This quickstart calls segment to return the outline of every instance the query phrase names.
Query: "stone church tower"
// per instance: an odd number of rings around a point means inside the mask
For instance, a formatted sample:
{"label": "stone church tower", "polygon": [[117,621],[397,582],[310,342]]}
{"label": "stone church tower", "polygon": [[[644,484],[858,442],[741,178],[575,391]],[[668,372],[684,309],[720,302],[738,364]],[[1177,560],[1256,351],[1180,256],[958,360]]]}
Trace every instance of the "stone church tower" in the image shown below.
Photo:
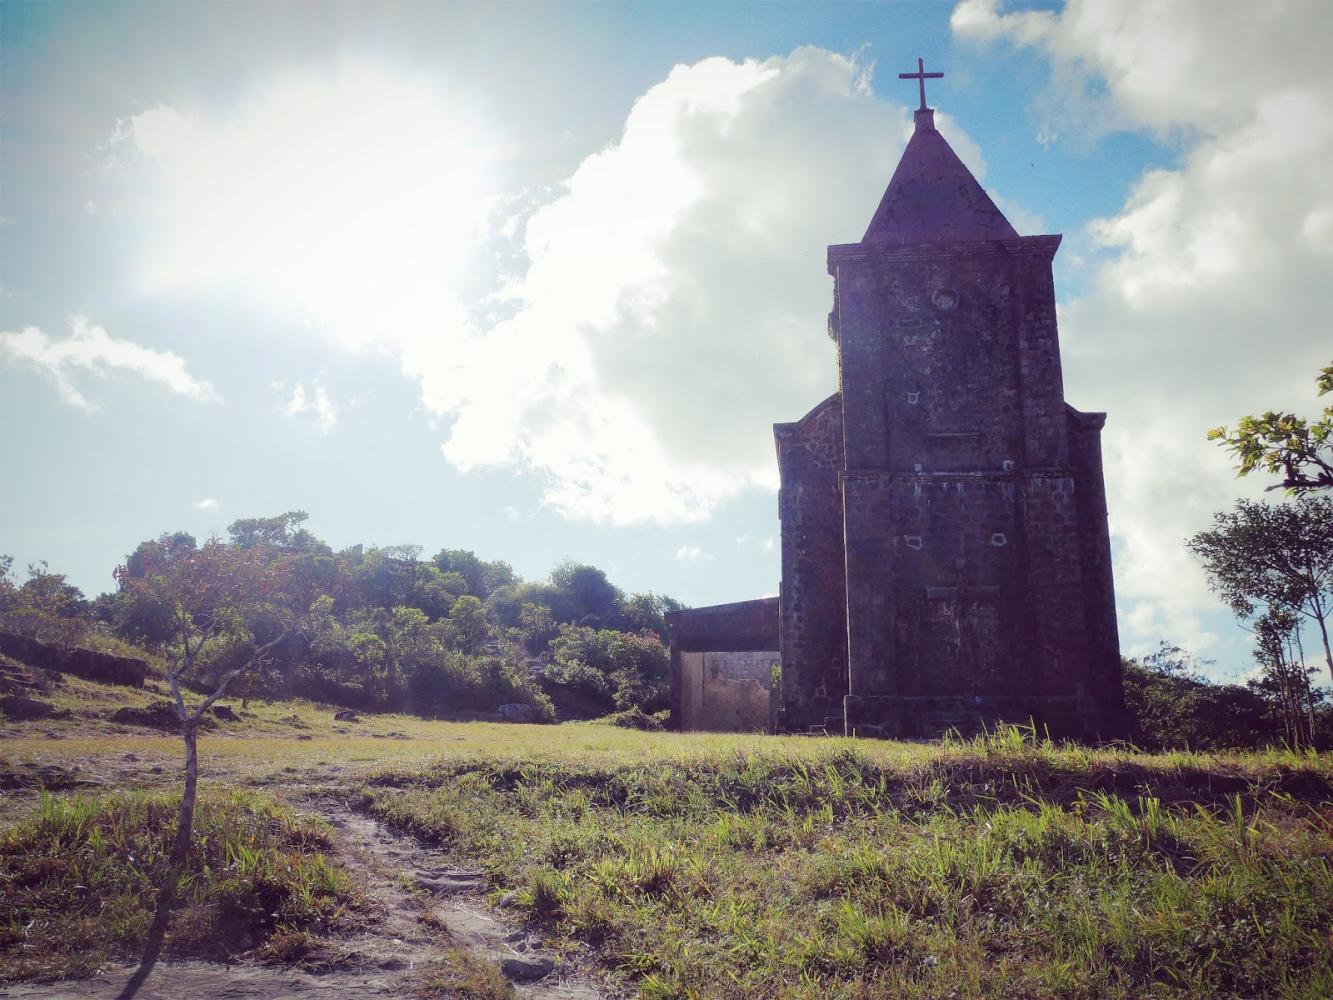
{"label": "stone church tower", "polygon": [[1079,412],[1064,401],[1051,269],[1060,236],[1019,236],[937,130],[923,92],[913,135],[861,242],[827,248],[835,295],[828,333],[838,346],[839,390],[796,422],[774,426],[779,464],[782,574],[780,599],[680,612],[672,619],[675,704],[682,727],[692,728],[688,704],[717,707],[727,681],[744,681],[729,664],[774,649],[781,666],[768,729],[920,738],[1031,719],[1057,737],[1110,738],[1126,734],[1100,444],[1105,414]]}

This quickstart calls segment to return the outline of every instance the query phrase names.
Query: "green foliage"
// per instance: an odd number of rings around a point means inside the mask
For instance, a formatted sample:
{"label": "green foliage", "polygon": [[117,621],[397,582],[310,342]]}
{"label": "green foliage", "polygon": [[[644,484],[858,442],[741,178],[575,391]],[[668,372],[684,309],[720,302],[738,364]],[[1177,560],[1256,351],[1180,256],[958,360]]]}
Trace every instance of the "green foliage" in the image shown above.
{"label": "green foliage", "polygon": [[1205,566],[1214,590],[1242,617],[1251,617],[1258,605],[1288,608],[1312,615],[1316,607],[1333,587],[1333,496],[1310,496],[1280,505],[1239,499],[1233,510],[1214,514],[1214,528],[1192,536],[1186,544]]}
{"label": "green foliage", "polygon": [[599,724],[610,725],[617,727],[649,732],[658,732],[666,729],[664,713],[648,714],[635,705],[628,708],[607,715],[593,721]]}
{"label": "green foliage", "polygon": [[555,592],[555,601],[549,606],[558,621],[609,629],[619,624],[621,604],[624,598],[622,592],[611,584],[603,571],[591,566],[567,561],[557,565],[552,572],[550,580]]}
{"label": "green foliage", "polygon": [[460,597],[454,604],[449,614],[446,633],[451,647],[466,653],[474,654],[481,651],[490,636],[489,623],[485,607],[479,598],[471,594]]}
{"label": "green foliage", "polygon": [[455,574],[464,582],[465,592],[485,600],[494,590],[517,583],[518,579],[509,565],[501,561],[487,562],[480,560],[471,550],[445,549],[435,554],[430,562],[443,574]]}
{"label": "green foliage", "polygon": [[1300,705],[1303,714],[1299,735],[1292,731],[1289,718],[1289,691],[1274,689],[1270,674],[1243,684],[1212,684],[1200,673],[1200,664],[1187,652],[1164,641],[1158,651],[1139,660],[1123,660],[1125,703],[1135,720],[1133,744],[1152,753],[1184,748],[1203,751],[1255,749],[1273,745],[1307,745],[1314,740],[1323,746],[1333,745],[1333,706],[1323,701],[1319,692],[1309,688],[1310,703]]}
{"label": "green foliage", "polygon": [[474,656],[455,651],[417,667],[407,680],[404,697],[396,707],[422,715],[435,716],[465,711],[492,712],[500,704],[519,703],[534,705],[548,722],[554,719],[554,710],[550,700],[537,685],[531,673],[518,666],[493,657]]}
{"label": "green foliage", "polygon": [[[1307,495],[1287,504],[1269,504],[1240,500],[1232,511],[1215,514],[1213,530],[1197,533],[1187,542],[1189,549],[1203,562],[1212,587],[1242,620],[1260,615],[1300,615],[1312,622],[1321,641],[1327,668],[1333,678],[1333,651],[1330,647],[1329,620],[1333,613],[1333,495]],[[1261,647],[1261,664],[1275,663],[1271,648],[1266,655]],[[1284,633],[1291,635],[1297,628],[1293,621]]]}
{"label": "green foliage", "polygon": [[315,552],[330,553],[329,547],[301,526],[309,517],[305,511],[290,511],[275,517],[239,519],[228,526],[228,533],[233,544],[239,548],[260,547],[299,552]]}
{"label": "green foliage", "polygon": [[635,634],[616,632],[608,638],[608,659],[612,669],[610,675],[615,688],[614,701],[618,710],[635,708],[651,713],[666,708],[669,698],[669,680],[670,652],[657,636],[651,633]]}
{"label": "green foliage", "polygon": [[[1229,432],[1225,426],[1212,429],[1208,434],[1208,440],[1220,441],[1238,460],[1238,476],[1244,476],[1258,469],[1281,477],[1280,486],[1293,493],[1333,488],[1333,406],[1325,407],[1321,418],[1311,421],[1286,412],[1268,411],[1259,416],[1245,416],[1240,419],[1234,432]],[[1321,370],[1316,380],[1319,397],[1333,391],[1333,364]]]}
{"label": "green foliage", "polygon": [[576,659],[557,659],[543,668],[541,675],[549,690],[551,686],[562,688],[586,700],[594,713],[599,709],[609,709],[614,703],[612,682],[606,674],[595,667]]}
{"label": "green foliage", "polygon": [[[38,618],[52,641],[86,642],[94,612],[103,629],[157,651],[171,664],[189,654],[186,686],[211,690],[228,672],[249,664],[232,682],[241,697],[303,697],[370,710],[413,710],[431,714],[493,711],[504,702],[526,702],[549,714],[552,704],[538,682],[562,693],[562,717],[590,717],[633,706],[652,712],[665,706],[667,667],[664,614],[677,603],[649,593],[627,597],[596,567],[569,562],[557,565],[548,581],[521,581],[506,563],[484,561],[468,550],[444,549],[424,561],[419,545],[352,546],[337,553],[307,530],[305,512],[293,510],[274,517],[244,518],[230,524],[228,542],[212,539],[201,546],[186,532],[167,533],[138,545],[116,572],[118,588],[90,605],[58,575],[42,571],[21,588],[11,580],[12,558],[0,574],[0,623]],[[69,622],[52,636],[51,622]]]}
{"label": "green foliage", "polygon": [[[110,958],[136,957],[152,918],[157,887],[169,868],[179,796],[128,792],[95,799],[43,797],[38,811],[0,836],[0,963],[15,980],[90,976]],[[336,929],[348,909],[359,905],[359,896],[344,871],[328,859],[331,843],[326,827],[255,793],[238,792],[201,798],[185,871],[179,881],[182,904],[167,941],[169,954],[227,959],[240,949],[263,946],[284,933],[327,934]]]}
{"label": "green foliage", "polygon": [[62,645],[86,644],[94,630],[91,620],[92,605],[88,602],[80,589],[68,583],[64,574],[50,573],[45,562],[28,565],[28,579],[21,585],[16,585],[12,577],[12,558],[5,556],[0,563],[0,629],[24,635],[46,642]]}
{"label": "green foliage", "polygon": [[[285,548],[265,544],[229,545],[215,539],[196,549],[164,546],[137,550],[141,558],[134,572],[127,564],[117,568],[115,575],[124,593],[166,625],[167,630],[158,645],[173,692],[178,684],[214,692],[214,699],[245,672],[272,669],[271,658],[307,609],[290,607],[301,559]],[[178,705],[179,710],[196,716],[203,705],[190,709]]]}
{"label": "green foliage", "polygon": [[49,572],[47,564],[43,561],[28,566],[28,579],[18,588],[14,598],[16,604],[54,617],[71,618],[86,617],[91,609],[81,590],[67,582],[65,575]]}
{"label": "green foliage", "polygon": [[1173,749],[1209,750],[1256,747],[1270,741],[1273,735],[1267,719],[1267,706],[1258,695],[1240,685],[1214,685],[1200,679],[1161,674],[1129,660],[1125,665],[1124,684],[1126,705],[1135,719],[1133,743],[1146,750],[1156,752]]}
{"label": "green foliage", "polygon": [[669,611],[679,610],[682,606],[671,598],[660,595],[646,593],[633,595],[623,602],[621,610],[624,630],[636,633],[651,632],[664,642],[668,639],[665,616]]}
{"label": "green foliage", "polygon": [[574,625],[562,625],[550,646],[553,660],[542,669],[542,676],[549,686],[557,686],[581,699],[594,714],[633,708],[653,712],[665,707],[668,695],[669,651],[653,633],[636,634]]}
{"label": "green foliage", "polygon": [[1316,745],[1320,737],[1318,720],[1322,713],[1322,693],[1311,683],[1315,668],[1306,666],[1300,648],[1297,616],[1289,609],[1270,607],[1267,612],[1254,621],[1254,654],[1262,670],[1260,676],[1250,681],[1247,686],[1266,699],[1283,725],[1286,741],[1293,746]]}
{"label": "green foliage", "polygon": [[549,608],[542,604],[523,603],[520,607],[515,635],[527,653],[534,655],[539,655],[548,649],[551,641],[558,635],[558,627]]}

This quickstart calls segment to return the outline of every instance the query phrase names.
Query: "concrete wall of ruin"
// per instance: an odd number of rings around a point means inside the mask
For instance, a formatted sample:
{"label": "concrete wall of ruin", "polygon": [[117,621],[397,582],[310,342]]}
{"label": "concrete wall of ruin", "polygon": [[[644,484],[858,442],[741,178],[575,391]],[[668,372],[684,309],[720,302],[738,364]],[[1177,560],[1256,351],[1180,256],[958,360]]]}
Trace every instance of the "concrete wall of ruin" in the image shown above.
{"label": "concrete wall of ruin", "polygon": [[764,599],[676,611],[666,615],[671,647],[671,727],[678,730],[751,731],[772,731],[778,706],[778,693],[772,682],[775,664],[779,663],[779,599]]}
{"label": "concrete wall of ruin", "polygon": [[779,661],[778,655],[771,651],[686,652],[679,653],[681,686],[680,729],[686,731],[771,732],[777,705],[777,692],[773,680]]}

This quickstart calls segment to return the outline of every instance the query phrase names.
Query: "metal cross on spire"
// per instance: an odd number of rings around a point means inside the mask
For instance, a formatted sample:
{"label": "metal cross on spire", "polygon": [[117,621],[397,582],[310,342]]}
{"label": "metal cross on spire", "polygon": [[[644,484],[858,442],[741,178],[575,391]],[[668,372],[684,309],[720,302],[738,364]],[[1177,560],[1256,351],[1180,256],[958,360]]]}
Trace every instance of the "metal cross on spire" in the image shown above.
{"label": "metal cross on spire", "polygon": [[920,110],[927,110],[925,91],[925,79],[931,79],[942,78],[944,74],[940,72],[928,73],[924,71],[923,59],[918,58],[918,71],[914,73],[899,73],[899,79],[915,79],[919,82],[920,98]]}

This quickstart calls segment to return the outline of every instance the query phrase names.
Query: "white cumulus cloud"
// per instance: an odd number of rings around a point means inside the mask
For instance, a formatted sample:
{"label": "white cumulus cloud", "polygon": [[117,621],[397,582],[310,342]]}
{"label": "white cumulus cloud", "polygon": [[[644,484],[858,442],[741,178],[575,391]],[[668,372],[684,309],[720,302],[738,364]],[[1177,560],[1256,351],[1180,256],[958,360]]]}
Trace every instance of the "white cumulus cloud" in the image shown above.
{"label": "white cumulus cloud", "polygon": [[437,84],[369,64],[349,64],[331,74],[292,74],[241,99],[226,118],[162,104],[121,121],[111,142],[113,167],[142,184],[156,210],[147,218],[152,236],[138,270],[144,290],[219,288],[250,294],[264,307],[284,309],[320,326],[346,346],[382,345],[404,349],[420,338],[457,336],[466,319],[455,293],[492,202],[483,187],[488,148],[463,107]]}
{"label": "white cumulus cloud", "polygon": [[1264,4],[1234,2],[1126,0],[1113,4],[1074,0],[1059,11],[1004,11],[990,0],[967,0],[952,15],[955,32],[981,41],[1002,40],[1036,49],[1050,59],[1053,84],[1041,103],[1049,134],[1086,127],[1135,129],[1180,143],[1178,163],[1144,173],[1117,214],[1092,222],[1089,234],[1099,251],[1093,291],[1061,309],[1067,395],[1079,407],[1109,410],[1104,447],[1119,592],[1128,645],[1147,648],[1163,634],[1203,650],[1212,640],[1200,615],[1218,606],[1181,542],[1239,494],[1257,492],[1263,484],[1235,481],[1228,455],[1203,437],[1208,428],[1269,408],[1314,411],[1314,372],[1333,358],[1333,170],[1333,70],[1325,43],[1333,34],[1333,7],[1317,0]]}
{"label": "white cumulus cloud", "polygon": [[292,417],[308,415],[323,432],[327,433],[336,426],[338,418],[338,409],[326,387],[315,382],[308,393],[303,382],[298,382],[283,407],[285,413]]}
{"label": "white cumulus cloud", "polygon": [[211,512],[219,509],[219,502],[214,498],[205,498],[195,502],[193,506],[200,511]]}
{"label": "white cumulus cloud", "polygon": [[[457,416],[442,451],[461,468],[517,461],[548,475],[547,502],[572,515],[613,522],[700,520],[720,503],[750,488],[773,488],[776,475],[770,424],[797,418],[836,386],[835,350],[823,333],[831,289],[824,262],[826,244],[859,240],[912,129],[907,108],[876,99],[868,87],[868,67],[851,57],[807,47],[784,57],[737,62],[717,57],[678,67],[635,101],[618,140],[583,161],[555,198],[533,212],[522,232],[527,268],[508,289],[517,308],[512,318],[477,333],[462,358],[417,370],[428,406]],[[951,140],[979,175],[985,172],[974,143],[941,116]]]}
{"label": "white cumulus cloud", "polygon": [[28,327],[19,332],[0,332],[0,351],[11,360],[36,367],[52,380],[62,399],[71,405],[90,412],[99,407],[79,389],[73,376],[76,369],[102,378],[112,371],[124,371],[165,387],[176,394],[202,401],[218,399],[217,393],[210,384],[191,375],[184,360],[174,352],[153,350],[129,340],[113,338],[101,327],[80,316],[71,319],[71,335],[63,339],[52,338],[37,327]]}
{"label": "white cumulus cloud", "polygon": [[[419,388],[425,410],[445,428],[442,454],[460,470],[500,465],[530,470],[544,480],[544,501],[569,516],[619,523],[693,521],[745,490],[776,485],[770,424],[799,417],[837,384],[833,348],[823,333],[831,288],[823,260],[825,244],[859,240],[912,128],[909,111],[872,95],[868,66],[854,58],[806,47],[784,57],[739,61],[716,57],[677,67],[633,103],[620,134],[551,191],[525,194],[523,211],[498,222],[488,184],[489,142],[453,96],[425,82],[364,66],[327,77],[298,77],[237,102],[225,118],[161,106],[123,121],[111,148],[116,167],[139,176],[164,207],[141,270],[145,288],[237,288],[295,311],[348,347],[374,346],[392,352]],[[493,294],[479,276],[507,239],[518,267]],[[980,177],[985,169],[974,143],[942,115],[951,142]],[[314,389],[303,388],[297,407],[315,406]]]}

